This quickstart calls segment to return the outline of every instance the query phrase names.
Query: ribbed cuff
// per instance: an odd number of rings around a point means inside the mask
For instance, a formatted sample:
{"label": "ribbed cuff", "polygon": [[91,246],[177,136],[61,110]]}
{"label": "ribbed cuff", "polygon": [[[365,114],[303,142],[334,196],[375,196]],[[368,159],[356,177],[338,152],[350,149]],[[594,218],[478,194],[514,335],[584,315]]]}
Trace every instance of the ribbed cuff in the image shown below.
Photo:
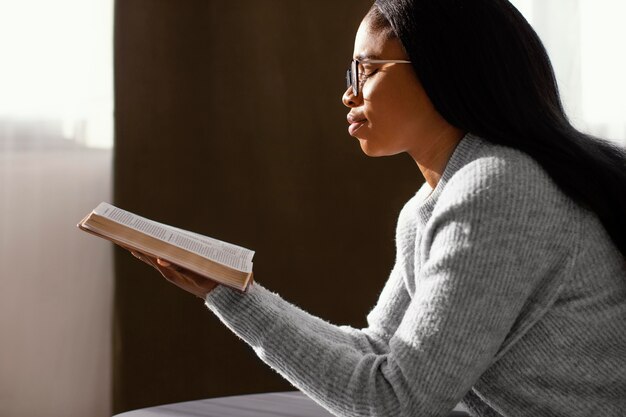
{"label": "ribbed cuff", "polygon": [[205,299],[205,304],[224,324],[245,341],[253,346],[261,346],[268,334],[279,321],[281,314],[275,307],[276,303],[273,299],[276,295],[255,282],[249,286],[247,292],[243,293],[223,285],[219,286],[209,293]]}

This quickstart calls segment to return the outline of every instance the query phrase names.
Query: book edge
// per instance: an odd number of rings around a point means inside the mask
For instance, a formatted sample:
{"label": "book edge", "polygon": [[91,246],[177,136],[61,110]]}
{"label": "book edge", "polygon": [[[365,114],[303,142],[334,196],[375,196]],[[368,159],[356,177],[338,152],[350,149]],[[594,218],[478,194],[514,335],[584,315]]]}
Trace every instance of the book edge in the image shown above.
{"label": "book edge", "polygon": [[[129,227],[100,215],[92,211],[76,226],[81,230],[109,241],[127,250],[137,250],[145,253],[151,256],[158,257],[172,263],[183,267],[226,286],[230,287],[240,292],[246,292],[253,276],[253,271],[249,272],[243,271],[233,268],[187,250],[181,247],[148,235],[136,229]],[[90,229],[89,221],[93,218],[104,221],[104,223],[110,223],[147,239],[155,241],[165,246],[185,253],[185,255],[192,258],[201,260],[202,263],[208,263],[220,269],[224,269],[230,274],[236,275],[235,279],[240,285],[230,282],[225,281],[225,278],[219,276],[215,277],[210,275],[204,270],[202,270],[191,263],[181,265],[180,258],[174,254],[152,253],[155,251],[119,240],[119,234],[108,233],[104,233],[100,230],[94,230],[93,225]],[[220,271],[214,271],[216,274]]]}

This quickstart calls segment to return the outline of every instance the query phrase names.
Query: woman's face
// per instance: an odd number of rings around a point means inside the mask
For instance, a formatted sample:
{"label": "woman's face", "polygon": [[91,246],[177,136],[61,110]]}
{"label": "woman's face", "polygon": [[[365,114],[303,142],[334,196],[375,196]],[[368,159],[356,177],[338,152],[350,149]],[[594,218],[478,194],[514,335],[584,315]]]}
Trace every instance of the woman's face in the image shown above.
{"label": "woman's face", "polygon": [[[370,156],[386,156],[407,152],[418,162],[421,153],[432,151],[431,147],[443,125],[448,125],[437,112],[424,91],[411,65],[402,63],[372,64],[363,63],[360,69],[359,76],[366,79],[356,97],[349,87],[343,96],[342,102],[351,109],[348,115],[349,133],[359,140],[363,152]],[[409,60],[399,40],[394,37],[390,38],[383,33],[371,30],[367,17],[361,24],[356,35],[354,51],[354,59]]]}

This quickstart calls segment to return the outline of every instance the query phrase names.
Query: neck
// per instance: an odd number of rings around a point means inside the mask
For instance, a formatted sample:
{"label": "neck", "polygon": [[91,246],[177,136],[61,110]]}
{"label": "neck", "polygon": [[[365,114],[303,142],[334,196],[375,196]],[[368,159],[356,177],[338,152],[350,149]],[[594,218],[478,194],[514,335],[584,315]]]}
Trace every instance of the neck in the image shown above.
{"label": "neck", "polygon": [[427,141],[428,145],[424,147],[420,147],[419,152],[408,152],[416,163],[429,186],[434,189],[437,185],[442,176],[446,166],[457,145],[465,135],[465,132],[452,126],[448,126],[440,131]]}

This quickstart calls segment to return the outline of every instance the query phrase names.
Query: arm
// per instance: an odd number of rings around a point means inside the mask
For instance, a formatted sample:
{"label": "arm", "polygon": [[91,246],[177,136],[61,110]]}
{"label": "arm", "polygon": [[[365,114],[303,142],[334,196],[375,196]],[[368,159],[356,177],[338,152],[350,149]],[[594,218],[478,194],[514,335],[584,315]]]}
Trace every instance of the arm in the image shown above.
{"label": "arm", "polygon": [[[299,324],[309,333],[318,335],[321,339],[333,345],[343,345],[363,354],[375,354],[389,351],[389,340],[399,324],[401,320],[394,321],[384,313],[395,310],[403,311],[410,300],[400,274],[394,269],[384,287],[376,305],[368,317],[368,328],[358,329],[348,326],[337,326],[310,314],[284,300],[277,294],[273,293],[256,283],[250,286],[247,294],[242,294],[220,285],[206,297],[207,305],[236,333],[238,328],[249,327],[252,333],[257,333],[254,328],[261,329],[259,336],[263,338],[274,338],[281,339],[280,331],[283,321]],[[240,311],[241,309],[249,311],[242,314],[235,313],[227,318],[221,314],[227,314],[227,310]],[[258,323],[249,322],[255,318],[259,319]]]}
{"label": "arm", "polygon": [[508,181],[494,184],[481,182],[455,185],[451,179],[427,225],[418,250],[423,259],[422,267],[414,277],[415,293],[406,308],[399,326],[389,341],[388,350],[366,351],[361,344],[328,336],[339,330],[319,331],[319,320],[305,313],[258,285],[254,286],[248,295],[241,295],[221,286],[207,296],[207,304],[221,320],[250,345],[261,358],[296,386],[335,414],[341,416],[412,416],[416,415],[437,416],[449,412],[488,367],[494,358],[528,298],[555,266],[564,261],[568,254],[559,250],[558,241],[563,235],[564,215],[556,201],[544,201],[535,193],[528,196],[527,183]]}
{"label": "arm", "polygon": [[[269,293],[265,288],[260,290],[263,294],[274,298],[273,303],[280,306],[274,314],[280,314],[282,310],[291,312],[292,320],[307,323],[309,330],[323,336],[328,342],[348,345],[364,353],[378,353],[387,352],[389,339],[399,324],[398,315],[387,315],[391,310],[403,311],[409,297],[400,274],[394,268],[383,290],[376,306],[368,316],[368,328],[360,330],[349,326],[335,326],[317,317],[311,315],[281,299],[278,295]],[[132,255],[158,270],[168,281],[182,289],[204,299],[219,286],[216,282],[191,271],[186,270],[161,259],[154,258],[148,255],[127,248]],[[251,283],[249,293],[254,293],[256,289]]]}

